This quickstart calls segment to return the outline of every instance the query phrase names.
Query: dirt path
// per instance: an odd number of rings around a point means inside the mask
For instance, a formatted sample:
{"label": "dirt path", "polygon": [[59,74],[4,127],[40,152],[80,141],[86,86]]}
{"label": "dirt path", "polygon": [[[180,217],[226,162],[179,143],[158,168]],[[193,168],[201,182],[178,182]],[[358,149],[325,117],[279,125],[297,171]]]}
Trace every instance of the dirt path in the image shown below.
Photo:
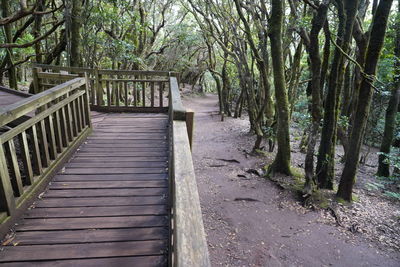
{"label": "dirt path", "polygon": [[[246,119],[228,119],[224,122],[220,122],[220,118],[217,114],[218,109],[216,96],[208,95],[204,97],[185,97],[184,104],[196,112],[195,137],[193,155],[203,215],[211,259],[212,266],[400,266],[400,252],[391,252],[378,248],[376,244],[370,242],[357,235],[347,235],[333,226],[318,222],[321,214],[317,212],[310,212],[295,203],[292,195],[280,189],[270,181],[245,172],[245,168],[252,168],[267,162],[268,158],[246,156],[245,150],[249,150],[254,138],[248,134],[249,125]],[[236,160],[240,163],[222,161],[218,159]]]}

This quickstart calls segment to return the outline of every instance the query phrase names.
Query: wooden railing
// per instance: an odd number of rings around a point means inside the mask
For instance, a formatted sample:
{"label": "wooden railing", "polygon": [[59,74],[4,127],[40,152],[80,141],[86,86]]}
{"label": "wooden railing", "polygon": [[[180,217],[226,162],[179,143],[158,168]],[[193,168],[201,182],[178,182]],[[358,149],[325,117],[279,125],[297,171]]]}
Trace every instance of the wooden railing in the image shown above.
{"label": "wooden railing", "polygon": [[192,159],[191,150],[191,142],[193,134],[193,112],[189,112],[182,106],[177,78],[170,76],[169,107],[171,147],[169,167],[171,182],[171,187],[172,226],[170,256],[170,261],[173,266],[210,266],[208,250],[202,218],[199,197]]}
{"label": "wooden railing", "polygon": [[35,86],[39,91],[55,83],[50,82],[56,80],[59,76],[59,83],[69,79],[76,78],[73,76],[79,76],[88,75],[89,79],[88,85],[89,89],[89,97],[92,110],[108,112],[121,112],[125,111],[134,112],[168,112],[168,101],[167,97],[169,89],[169,77],[173,76],[178,78],[178,74],[173,72],[159,71],[116,70],[96,69],[69,67],[65,67],[36,64],[33,72],[36,85]]}
{"label": "wooden railing", "polygon": [[[91,131],[88,95],[85,78],[76,78],[62,84],[0,109],[0,127],[8,129],[0,135],[0,207],[2,228],[26,208],[32,198],[45,186],[52,175],[61,168],[64,163]],[[31,117],[14,128],[6,126],[19,118],[27,115]]]}

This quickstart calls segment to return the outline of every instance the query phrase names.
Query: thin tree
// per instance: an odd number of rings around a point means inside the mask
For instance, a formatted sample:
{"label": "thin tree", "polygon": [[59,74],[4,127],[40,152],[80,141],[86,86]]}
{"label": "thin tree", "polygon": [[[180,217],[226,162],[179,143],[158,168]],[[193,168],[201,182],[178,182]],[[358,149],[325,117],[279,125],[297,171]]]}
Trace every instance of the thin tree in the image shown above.
{"label": "thin tree", "polygon": [[277,107],[278,122],[277,135],[278,150],[273,163],[270,167],[268,173],[274,173],[276,172],[288,175],[292,174],[290,165],[291,155],[289,129],[289,105],[285,79],[282,43],[282,29],[285,1],[277,0],[271,0],[272,8],[269,22],[270,34],[272,60],[273,71],[275,91],[275,95]]}

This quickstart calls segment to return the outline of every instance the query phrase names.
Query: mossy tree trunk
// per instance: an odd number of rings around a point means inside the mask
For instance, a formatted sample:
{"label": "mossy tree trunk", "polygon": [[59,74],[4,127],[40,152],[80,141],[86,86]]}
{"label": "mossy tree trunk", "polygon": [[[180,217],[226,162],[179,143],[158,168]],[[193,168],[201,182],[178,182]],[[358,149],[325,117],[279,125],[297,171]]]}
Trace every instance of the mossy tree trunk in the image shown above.
{"label": "mossy tree trunk", "polygon": [[[395,50],[394,52],[395,56],[395,71],[393,88],[386,112],[384,132],[380,149],[380,152],[386,154],[390,153],[394,135],[394,131],[396,126],[396,115],[399,107],[400,97],[400,0],[398,6],[398,10],[396,22],[395,27],[396,31]],[[385,160],[386,156],[382,154],[379,157],[379,161],[377,175],[386,177],[390,176],[389,164]]]}
{"label": "mossy tree trunk", "polygon": [[347,53],[350,44],[354,22],[358,6],[358,0],[336,0],[336,3],[338,11],[339,23],[336,43],[339,47],[335,48],[334,56],[331,68],[328,84],[328,90],[325,103],[324,120],[319,150],[318,155],[317,168],[316,170],[317,174],[318,188],[333,189],[335,157],[336,134],[341,85],[343,80],[345,63],[344,59],[343,52]]}
{"label": "mossy tree trunk", "polygon": [[342,173],[337,196],[347,201],[352,201],[352,191],[355,180],[359,157],[368,116],[373,94],[373,89],[372,84],[374,80],[369,77],[374,77],[376,72],[377,63],[383,46],[385,34],[385,30],[387,26],[388,19],[393,0],[380,0],[373,19],[371,33],[366,55],[364,70],[365,74],[370,75],[367,77],[363,77],[360,87],[356,112],[354,118],[354,124],[352,128],[349,144],[349,147],[344,168]]}
{"label": "mossy tree trunk", "polygon": [[283,55],[282,44],[282,28],[284,12],[284,7],[285,1],[277,0],[271,0],[272,6],[270,21],[269,22],[272,60],[273,71],[278,122],[277,135],[278,150],[275,159],[270,168],[269,172],[272,173],[276,172],[288,175],[292,174],[290,165],[291,155],[289,129],[289,105],[285,79]]}
{"label": "mossy tree trunk", "polygon": [[321,67],[322,61],[320,56],[319,43],[319,34],[326,21],[329,2],[328,0],[320,4],[312,20],[312,27],[308,39],[306,38],[306,45],[310,60],[311,70],[311,101],[310,106],[312,123],[309,135],[305,160],[305,177],[304,194],[311,194],[316,186],[316,182],[314,178],[314,158],[315,146],[317,142],[319,127],[322,116],[321,105],[322,107],[320,92],[321,94]]}
{"label": "mossy tree trunk", "polygon": [[[7,69],[8,69],[9,87],[18,90],[17,75],[15,66],[13,64],[13,56],[12,49],[10,48],[6,48],[6,52],[5,61]],[[7,18],[10,14],[10,10],[9,1],[7,0],[1,0],[1,4],[2,16]],[[5,41],[8,43],[12,43],[12,33],[11,24],[6,24],[2,27],[4,27]]]}

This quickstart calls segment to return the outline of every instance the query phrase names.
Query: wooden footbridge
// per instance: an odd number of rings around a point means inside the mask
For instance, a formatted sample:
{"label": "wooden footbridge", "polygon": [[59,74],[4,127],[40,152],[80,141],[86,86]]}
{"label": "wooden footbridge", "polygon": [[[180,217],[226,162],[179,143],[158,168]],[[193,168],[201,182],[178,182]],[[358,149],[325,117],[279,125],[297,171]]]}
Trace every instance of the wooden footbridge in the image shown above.
{"label": "wooden footbridge", "polygon": [[[0,107],[0,126],[3,130],[0,134],[0,232],[4,237],[0,253],[0,264],[7,266],[210,266],[191,154],[191,142],[193,127],[193,113],[187,112],[182,106],[176,73],[163,72],[87,69],[37,65],[33,68],[35,95],[6,106]],[[16,123],[21,117],[25,118],[22,122]]]}

